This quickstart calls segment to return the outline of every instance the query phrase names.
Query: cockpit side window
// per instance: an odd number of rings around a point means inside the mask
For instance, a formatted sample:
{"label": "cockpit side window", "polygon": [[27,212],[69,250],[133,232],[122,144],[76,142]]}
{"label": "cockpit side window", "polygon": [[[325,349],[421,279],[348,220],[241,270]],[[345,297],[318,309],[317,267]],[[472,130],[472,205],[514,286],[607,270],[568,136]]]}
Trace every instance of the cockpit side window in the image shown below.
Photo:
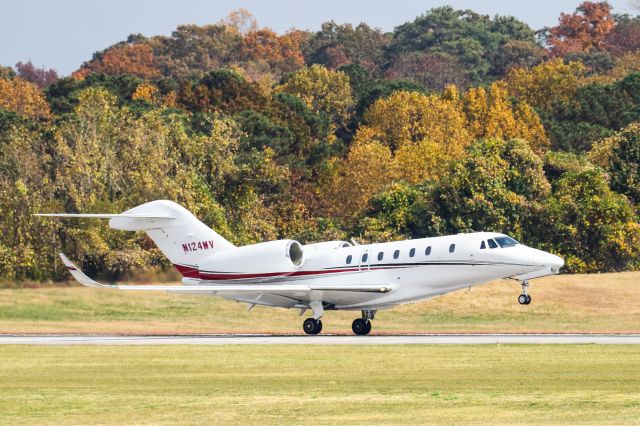
{"label": "cockpit side window", "polygon": [[481,243],[480,248],[481,249],[486,249],[486,245],[484,239]]}
{"label": "cockpit side window", "polygon": [[493,239],[489,239],[488,242],[489,248],[493,249],[498,247],[498,245]]}
{"label": "cockpit side window", "polygon": [[512,238],[505,236],[503,237],[495,237],[496,242],[503,248],[510,247],[512,247],[520,243],[517,242],[517,241]]}

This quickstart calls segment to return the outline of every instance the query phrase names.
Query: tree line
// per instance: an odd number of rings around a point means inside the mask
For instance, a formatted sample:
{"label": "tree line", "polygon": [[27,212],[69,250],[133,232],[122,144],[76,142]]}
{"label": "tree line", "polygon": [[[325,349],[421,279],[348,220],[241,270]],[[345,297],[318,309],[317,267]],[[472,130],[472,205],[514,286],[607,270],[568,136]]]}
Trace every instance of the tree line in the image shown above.
{"label": "tree line", "polygon": [[530,245],[564,256],[569,273],[638,269],[640,265],[640,17],[616,14],[607,2],[584,2],[573,13],[560,15],[557,26],[536,31],[514,17],[484,15],[448,7],[435,8],[387,33],[363,23],[356,26],[326,21],[318,31],[291,30],[281,35],[258,25],[249,12],[240,9],[214,25],[181,25],[169,36],[134,35],[97,53],[67,78],[28,62],[0,68],[0,275],[6,279],[46,280],[67,278],[55,258],[63,250],[92,272],[100,271],[117,280],[137,268],[164,268],[166,260],[144,235],[111,231],[104,222],[42,220],[31,215],[37,212],[118,212],[154,199],[175,199],[236,245],[285,237],[307,242],[354,237],[362,242],[424,237],[481,230],[504,232]]}

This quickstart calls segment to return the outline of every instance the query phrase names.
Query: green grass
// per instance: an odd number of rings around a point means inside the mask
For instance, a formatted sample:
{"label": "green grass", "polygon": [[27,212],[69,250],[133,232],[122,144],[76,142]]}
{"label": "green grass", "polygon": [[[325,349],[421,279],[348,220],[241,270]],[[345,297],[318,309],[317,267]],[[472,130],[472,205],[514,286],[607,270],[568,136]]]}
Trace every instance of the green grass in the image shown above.
{"label": "green grass", "polygon": [[[520,289],[518,284],[508,279],[453,293],[431,300],[378,312],[372,333],[490,332],[640,332],[640,272],[590,275],[561,275],[533,281],[531,285],[533,304],[522,307],[515,302]],[[258,307],[247,313],[245,305],[214,297],[179,296],[152,292],[138,293],[76,287],[46,287],[29,289],[0,289],[0,333],[228,333],[302,333],[299,311]],[[357,312],[328,311],[323,319],[323,333],[350,333],[351,321],[357,316]]]}
{"label": "green grass", "polygon": [[443,423],[634,424],[640,423],[640,346],[557,345],[522,346],[514,345],[481,346],[237,346],[195,347],[189,346],[81,347],[0,346],[0,423],[5,424],[209,424],[213,423],[242,424],[250,423],[289,424]]}

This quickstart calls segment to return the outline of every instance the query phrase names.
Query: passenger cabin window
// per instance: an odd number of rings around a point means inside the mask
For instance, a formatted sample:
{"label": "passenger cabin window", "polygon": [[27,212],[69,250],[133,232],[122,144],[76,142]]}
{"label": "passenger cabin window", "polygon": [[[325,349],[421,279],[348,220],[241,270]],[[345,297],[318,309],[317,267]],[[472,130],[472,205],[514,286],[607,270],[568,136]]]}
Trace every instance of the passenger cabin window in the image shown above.
{"label": "passenger cabin window", "polygon": [[452,253],[455,251],[455,244],[451,244],[449,247],[449,252]]}
{"label": "passenger cabin window", "polygon": [[346,264],[351,264],[352,260],[352,255],[348,255],[346,259]]}
{"label": "passenger cabin window", "polygon": [[366,262],[368,258],[368,253],[364,253],[362,256],[362,262]]}
{"label": "passenger cabin window", "polygon": [[480,248],[481,249],[486,249],[486,245],[484,239],[481,243]]}
{"label": "passenger cabin window", "polygon": [[382,261],[384,256],[384,253],[383,252],[379,252],[377,257],[378,261]]}
{"label": "passenger cabin window", "polygon": [[431,246],[428,246],[425,251],[425,255],[427,256],[431,254]]}
{"label": "passenger cabin window", "polygon": [[410,257],[414,257],[415,255],[415,250],[416,252],[415,248],[411,248],[409,254]]}
{"label": "passenger cabin window", "polygon": [[395,250],[393,256],[394,259],[398,259],[399,258],[400,252],[399,250]]}
{"label": "passenger cabin window", "polygon": [[497,243],[492,239],[489,239],[488,242],[489,248],[493,249],[498,247]]}

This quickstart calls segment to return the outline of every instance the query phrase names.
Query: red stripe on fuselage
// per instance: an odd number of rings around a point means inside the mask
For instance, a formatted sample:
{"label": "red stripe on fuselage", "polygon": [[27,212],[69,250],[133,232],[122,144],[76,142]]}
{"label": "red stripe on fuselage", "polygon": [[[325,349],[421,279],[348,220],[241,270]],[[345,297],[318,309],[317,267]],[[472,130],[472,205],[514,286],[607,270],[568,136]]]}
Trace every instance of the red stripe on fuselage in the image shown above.
{"label": "red stripe on fuselage", "polygon": [[356,272],[360,270],[359,268],[355,268],[336,270],[301,271],[297,271],[292,273],[284,272],[241,274],[206,272],[200,272],[197,268],[181,265],[173,264],[184,277],[205,279],[212,280],[234,280],[241,279],[264,278],[274,277],[297,276],[317,275],[324,274],[347,272]]}

